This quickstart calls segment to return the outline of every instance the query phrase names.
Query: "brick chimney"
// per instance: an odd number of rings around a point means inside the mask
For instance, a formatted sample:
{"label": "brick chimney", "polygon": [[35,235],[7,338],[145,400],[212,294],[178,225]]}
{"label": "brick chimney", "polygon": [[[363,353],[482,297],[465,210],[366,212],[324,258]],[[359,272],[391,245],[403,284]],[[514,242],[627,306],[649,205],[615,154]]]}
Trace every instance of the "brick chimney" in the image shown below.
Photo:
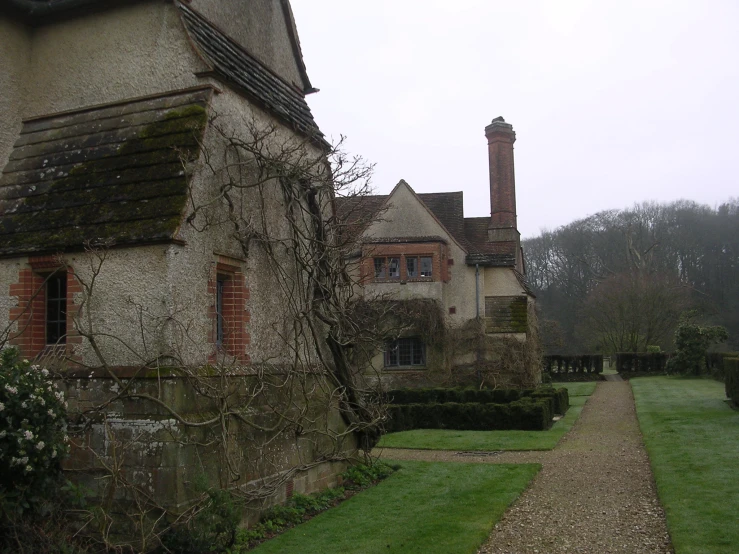
{"label": "brick chimney", "polygon": [[518,239],[515,192],[515,180],[513,146],[515,139],[515,133],[511,125],[505,122],[504,117],[497,117],[485,129],[485,134],[488,140],[490,187],[491,219],[488,228],[489,241],[509,241]]}

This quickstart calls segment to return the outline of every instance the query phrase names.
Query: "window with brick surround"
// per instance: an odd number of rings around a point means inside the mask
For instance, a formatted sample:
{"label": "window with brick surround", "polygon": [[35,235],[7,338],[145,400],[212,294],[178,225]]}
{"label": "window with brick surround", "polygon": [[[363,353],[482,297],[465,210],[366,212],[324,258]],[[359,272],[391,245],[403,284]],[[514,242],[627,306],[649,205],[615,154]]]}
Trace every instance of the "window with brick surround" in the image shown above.
{"label": "window with brick surround", "polygon": [[384,356],[384,365],[386,368],[425,367],[426,363],[425,349],[425,345],[421,339],[417,337],[410,337],[408,338],[401,338],[391,342],[387,343]]}
{"label": "window with brick surround", "polygon": [[401,262],[400,257],[389,257],[387,258],[374,258],[375,278],[378,279],[384,279],[399,280],[401,277]]}
{"label": "window with brick surround", "polygon": [[239,266],[218,262],[209,284],[209,293],[212,299],[211,309],[212,327],[211,341],[215,347],[213,357],[214,361],[219,353],[231,356],[242,362],[250,361],[247,351],[250,340],[250,336],[247,330],[247,324],[250,318],[246,305],[249,295],[249,290],[246,286],[244,275]]}
{"label": "window with brick surround", "polygon": [[17,298],[17,303],[10,311],[10,320],[13,324],[12,331],[9,337],[9,344],[18,347],[24,357],[31,358],[53,354],[62,354],[69,358],[75,359],[75,354],[67,349],[67,345],[80,343],[83,339],[75,331],[73,321],[75,310],[74,295],[83,291],[70,267],[61,267],[58,258],[50,256],[39,256],[29,258],[29,267],[21,268],[18,275],[18,281],[10,285],[10,295]]}
{"label": "window with brick surround", "polygon": [[67,277],[66,272],[57,271],[57,272],[47,277],[45,285],[45,292],[46,316],[45,320],[46,334],[46,344],[49,345],[66,343],[67,327]]}

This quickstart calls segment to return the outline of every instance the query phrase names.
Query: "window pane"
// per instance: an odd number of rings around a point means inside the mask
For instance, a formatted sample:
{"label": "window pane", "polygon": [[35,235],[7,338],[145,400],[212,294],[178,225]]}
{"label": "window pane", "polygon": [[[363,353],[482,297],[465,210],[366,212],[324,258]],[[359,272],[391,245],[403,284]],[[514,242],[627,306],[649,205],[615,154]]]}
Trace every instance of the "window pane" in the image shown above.
{"label": "window pane", "polygon": [[383,279],[386,277],[385,272],[385,258],[374,258],[374,262],[375,276],[376,279]]}
{"label": "window pane", "polygon": [[46,284],[46,344],[66,343],[66,301],[67,297],[66,284],[66,273],[51,275]]}
{"label": "window pane", "polygon": [[423,342],[419,339],[414,339],[413,344],[413,351],[412,355],[413,357],[412,361],[412,365],[424,365],[425,362],[424,357],[424,346]]}
{"label": "window pane", "polygon": [[386,344],[385,362],[385,366],[398,366],[398,345],[397,341]]}
{"label": "window pane", "polygon": [[412,361],[412,355],[413,339],[399,339],[398,343],[399,361],[399,365],[403,366],[407,366],[411,365]]}
{"label": "window pane", "polygon": [[432,277],[432,257],[420,257],[420,265],[421,277]]}
{"label": "window pane", "polygon": [[418,277],[418,257],[406,257],[406,264],[407,278],[414,278]]}
{"label": "window pane", "polygon": [[400,258],[389,258],[388,269],[388,274],[389,278],[400,278]]}

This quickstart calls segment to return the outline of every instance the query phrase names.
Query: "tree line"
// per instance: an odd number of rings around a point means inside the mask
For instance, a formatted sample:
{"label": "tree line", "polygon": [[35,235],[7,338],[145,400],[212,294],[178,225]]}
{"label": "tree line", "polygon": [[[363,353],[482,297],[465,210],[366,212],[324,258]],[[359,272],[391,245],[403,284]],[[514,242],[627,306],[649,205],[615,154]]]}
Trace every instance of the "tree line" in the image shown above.
{"label": "tree line", "polygon": [[669,351],[674,348],[674,332],[678,322],[688,314],[697,322],[726,326],[730,338],[720,348],[739,350],[739,199],[733,198],[715,208],[682,199],[668,204],[649,203],[637,204],[631,209],[603,211],[551,231],[545,230],[537,237],[523,241],[528,279],[537,296],[542,336],[546,353],[618,352],[643,352],[657,347]]}

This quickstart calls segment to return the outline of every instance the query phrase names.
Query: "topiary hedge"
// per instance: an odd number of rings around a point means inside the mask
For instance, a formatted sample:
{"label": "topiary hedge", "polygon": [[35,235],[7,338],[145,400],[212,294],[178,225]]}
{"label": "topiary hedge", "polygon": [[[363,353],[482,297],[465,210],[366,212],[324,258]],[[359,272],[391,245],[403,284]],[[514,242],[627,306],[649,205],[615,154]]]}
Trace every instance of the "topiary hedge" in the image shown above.
{"label": "topiary hedge", "polygon": [[567,411],[569,407],[569,398],[568,389],[563,387],[558,389],[551,387],[542,387],[531,392],[530,397],[535,398],[552,397],[554,404],[553,412],[556,414],[564,415]]}
{"label": "topiary hedge", "polygon": [[396,389],[388,392],[388,399],[393,404],[405,404],[446,403],[450,402],[461,403],[491,403],[504,404],[518,400],[531,393],[531,390],[507,389],[473,389],[451,388],[422,388],[420,389]]}
{"label": "topiary hedge", "polygon": [[453,402],[458,403],[506,404],[528,397],[540,398],[545,397],[554,397],[554,413],[563,414],[567,411],[569,404],[568,392],[566,388],[556,389],[550,386],[533,390],[529,389],[476,389],[442,388],[402,389],[388,391],[388,401],[392,404],[420,404],[435,403],[440,404]]}
{"label": "topiary hedge", "polygon": [[588,354],[584,355],[545,355],[543,358],[543,371],[552,374],[587,373],[599,374],[603,372],[603,355],[597,354]]}
{"label": "topiary hedge", "polygon": [[471,402],[467,403],[458,403],[454,402],[414,404],[395,404],[388,406],[389,420],[385,425],[386,432],[395,432],[416,429],[492,430],[543,430],[551,427],[554,408],[553,396],[539,398],[528,397],[505,404]]}
{"label": "topiary hedge", "polygon": [[735,405],[739,406],[739,357],[733,358],[726,357],[723,359],[726,396],[731,399]]}
{"label": "topiary hedge", "polygon": [[643,373],[665,373],[670,355],[665,353],[616,353],[616,368],[619,373],[626,373],[630,372]]}

